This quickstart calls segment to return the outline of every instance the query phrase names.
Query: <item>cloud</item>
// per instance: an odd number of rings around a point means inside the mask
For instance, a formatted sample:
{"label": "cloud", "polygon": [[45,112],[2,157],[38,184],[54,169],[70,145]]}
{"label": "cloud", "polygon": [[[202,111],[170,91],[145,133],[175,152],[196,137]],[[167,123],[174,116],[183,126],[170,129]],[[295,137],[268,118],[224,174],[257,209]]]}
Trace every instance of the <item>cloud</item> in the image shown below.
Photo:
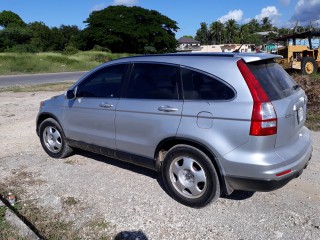
{"label": "cloud", "polygon": [[138,5],[139,1],[140,0],[114,0],[112,4],[108,3],[102,3],[94,5],[92,9],[91,8],[91,12],[95,11],[99,11],[111,5],[116,5],[133,6]]}
{"label": "cloud", "polygon": [[249,23],[252,19],[253,18],[247,18],[243,20],[244,25],[245,24]]}
{"label": "cloud", "polygon": [[102,4],[98,4],[94,5],[92,9],[91,8],[91,12],[95,11],[99,11],[109,6],[111,4],[104,3],[100,3]]}
{"label": "cloud", "polygon": [[139,1],[137,0],[114,0],[113,5],[120,5],[129,6],[133,6],[137,5]]}
{"label": "cloud", "polygon": [[218,19],[221,23],[224,23],[231,19],[233,19],[238,22],[239,21],[242,19],[243,15],[243,11],[239,9],[238,10],[234,10],[230,11],[229,12],[228,14],[223,16]]}
{"label": "cloud", "polygon": [[270,19],[272,24],[275,24],[280,16],[282,14],[280,14],[275,6],[269,6],[267,7],[262,9],[260,14],[255,16],[255,20],[256,18],[259,22],[260,21],[264,18],[267,17]]}
{"label": "cloud", "polygon": [[320,1],[318,0],[299,0],[295,7],[295,11],[293,16],[292,16],[290,20],[293,21],[299,21],[299,25],[305,25],[310,24],[310,21],[314,21],[318,20],[319,23],[320,21]]}
{"label": "cloud", "polygon": [[288,6],[289,5],[291,0],[280,0],[280,3],[284,6]]}

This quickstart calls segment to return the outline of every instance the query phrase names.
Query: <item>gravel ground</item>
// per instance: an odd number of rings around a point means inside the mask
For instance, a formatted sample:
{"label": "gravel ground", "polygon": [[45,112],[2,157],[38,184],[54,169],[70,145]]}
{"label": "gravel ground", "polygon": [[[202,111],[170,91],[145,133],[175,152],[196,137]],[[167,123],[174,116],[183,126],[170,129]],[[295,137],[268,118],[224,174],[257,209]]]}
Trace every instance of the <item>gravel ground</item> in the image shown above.
{"label": "gravel ground", "polygon": [[[299,178],[295,179],[281,189],[267,193],[260,193],[236,192],[229,197],[221,198],[215,203],[201,209],[193,209],[180,204],[172,199],[165,191],[158,174],[152,171],[96,155],[84,152],[80,152],[66,159],[60,160],[53,159],[46,155],[42,149],[38,138],[35,132],[35,120],[40,101],[59,93],[46,92],[28,93],[0,93],[0,136],[1,140],[0,163],[0,182],[4,183],[16,177],[20,178],[19,184],[24,190],[21,199],[32,200],[38,205],[60,214],[65,220],[74,222],[74,227],[84,231],[88,222],[97,219],[104,219],[112,227],[108,230],[112,236],[117,236],[121,239],[174,239],[320,239],[320,173],[320,132],[313,132],[314,150],[312,159],[308,167]],[[66,212],[63,205],[66,199],[72,197],[79,202]]]}

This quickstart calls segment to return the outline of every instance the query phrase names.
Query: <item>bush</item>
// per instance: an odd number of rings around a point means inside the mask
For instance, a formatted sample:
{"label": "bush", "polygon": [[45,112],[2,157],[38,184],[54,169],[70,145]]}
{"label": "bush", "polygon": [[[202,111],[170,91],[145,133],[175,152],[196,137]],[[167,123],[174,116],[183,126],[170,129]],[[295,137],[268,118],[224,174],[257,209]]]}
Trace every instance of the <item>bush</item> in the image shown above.
{"label": "bush", "polygon": [[156,54],[157,52],[156,48],[152,46],[145,46],[144,49],[144,54]]}
{"label": "bush", "polygon": [[4,52],[8,52],[25,53],[35,53],[39,52],[39,49],[33,45],[29,44],[20,44],[4,50],[6,51]]}
{"label": "bush", "polygon": [[95,45],[92,50],[94,51],[98,51],[103,52],[111,53],[111,50],[108,48],[97,45]]}
{"label": "bush", "polygon": [[293,79],[298,83],[305,92],[308,97],[308,104],[314,106],[319,106],[320,104],[320,80],[316,75],[314,76],[298,75],[294,74],[293,76],[292,74]]}
{"label": "bush", "polygon": [[66,46],[62,53],[62,54],[67,55],[71,55],[75,54],[79,52],[79,50],[73,46],[67,45],[69,46]]}
{"label": "bush", "polygon": [[106,54],[100,53],[98,54],[96,54],[90,58],[92,59],[90,60],[95,61],[101,63],[108,62],[109,60],[108,56],[104,55]]}
{"label": "bush", "polygon": [[75,59],[72,59],[67,56],[57,55],[49,55],[43,58],[46,59],[52,63],[52,64],[56,63],[61,64],[69,65],[79,62]]}
{"label": "bush", "polygon": [[320,76],[318,75],[305,76],[303,75],[293,74],[292,76],[294,79],[301,87],[305,92],[308,98],[308,110],[306,126],[312,130],[319,131],[320,129]]}

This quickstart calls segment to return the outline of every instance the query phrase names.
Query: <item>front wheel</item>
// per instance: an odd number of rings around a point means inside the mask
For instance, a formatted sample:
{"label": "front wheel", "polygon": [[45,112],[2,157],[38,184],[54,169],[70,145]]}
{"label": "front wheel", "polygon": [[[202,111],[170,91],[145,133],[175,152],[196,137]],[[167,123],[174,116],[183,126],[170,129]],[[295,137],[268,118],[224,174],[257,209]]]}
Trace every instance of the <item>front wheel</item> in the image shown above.
{"label": "front wheel", "polygon": [[64,158],[72,154],[73,151],[66,142],[65,139],[63,132],[61,127],[57,121],[51,118],[48,118],[41,123],[39,129],[41,145],[48,155],[54,158]]}
{"label": "front wheel", "polygon": [[220,185],[218,176],[214,166],[208,156],[198,149],[188,145],[177,145],[169,150],[165,157],[162,166],[162,176],[166,188],[173,198],[185,205],[198,208],[202,207],[219,198],[220,194]]}
{"label": "front wheel", "polygon": [[304,57],[303,59],[302,57],[301,66],[302,74],[307,75],[315,74],[317,71],[317,65],[315,60],[311,57]]}

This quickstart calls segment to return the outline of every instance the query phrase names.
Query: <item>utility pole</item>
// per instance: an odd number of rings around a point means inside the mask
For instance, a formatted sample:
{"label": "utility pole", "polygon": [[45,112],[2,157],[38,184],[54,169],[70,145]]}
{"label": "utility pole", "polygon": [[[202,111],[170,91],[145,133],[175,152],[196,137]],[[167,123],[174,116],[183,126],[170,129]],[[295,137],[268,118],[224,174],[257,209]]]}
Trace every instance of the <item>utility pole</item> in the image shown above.
{"label": "utility pole", "polygon": [[310,20],[309,32],[310,31],[312,30],[312,20]]}

